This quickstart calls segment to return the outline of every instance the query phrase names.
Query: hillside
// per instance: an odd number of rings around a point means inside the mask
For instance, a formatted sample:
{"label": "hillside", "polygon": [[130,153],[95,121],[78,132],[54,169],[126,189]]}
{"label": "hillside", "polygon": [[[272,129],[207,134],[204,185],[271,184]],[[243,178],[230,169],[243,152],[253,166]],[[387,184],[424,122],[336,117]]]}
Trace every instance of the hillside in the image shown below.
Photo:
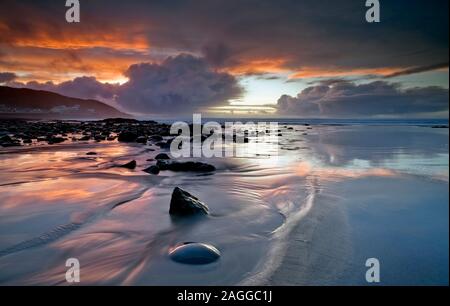
{"label": "hillside", "polygon": [[4,86],[0,86],[0,118],[22,118],[45,119],[99,119],[113,117],[122,117],[129,118],[130,115],[123,113],[112,107],[96,100],[88,100],[69,97],[46,91],[35,90],[24,88],[15,88]]}

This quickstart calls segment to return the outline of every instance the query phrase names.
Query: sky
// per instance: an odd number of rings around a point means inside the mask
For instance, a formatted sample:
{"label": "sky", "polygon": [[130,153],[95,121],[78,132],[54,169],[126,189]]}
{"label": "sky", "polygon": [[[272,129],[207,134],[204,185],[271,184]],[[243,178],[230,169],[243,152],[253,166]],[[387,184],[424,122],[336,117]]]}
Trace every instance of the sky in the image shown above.
{"label": "sky", "polygon": [[448,118],[448,90],[449,86],[448,55],[448,0],[410,0],[380,1],[380,23],[368,23],[365,18],[367,8],[364,0],[337,1],[333,0],[176,0],[146,1],[80,0],[80,23],[67,23],[65,0],[0,0],[0,85],[47,90],[74,97],[96,99],[138,116],[175,116],[197,112],[212,116],[265,116],[329,118],[406,118],[410,117],[433,118]]}

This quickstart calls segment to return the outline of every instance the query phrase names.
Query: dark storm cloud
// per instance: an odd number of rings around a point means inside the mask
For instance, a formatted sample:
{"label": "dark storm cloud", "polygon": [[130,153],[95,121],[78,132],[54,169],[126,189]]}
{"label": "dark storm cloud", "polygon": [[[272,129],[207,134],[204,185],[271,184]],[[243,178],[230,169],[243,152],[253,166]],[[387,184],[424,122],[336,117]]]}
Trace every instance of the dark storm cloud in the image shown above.
{"label": "dark storm cloud", "polygon": [[217,67],[222,67],[233,64],[235,63],[230,63],[230,60],[233,54],[233,52],[229,47],[222,43],[219,43],[215,44],[210,44],[203,46],[202,51],[203,54],[205,58],[212,66]]}
{"label": "dark storm cloud", "polygon": [[436,87],[429,87],[402,89],[398,84],[389,83],[382,81],[378,81],[370,83],[357,85],[351,82],[340,82],[329,85],[319,85],[306,88],[295,97],[284,95],[278,100],[277,107],[278,113],[282,115],[310,117],[357,117],[390,116],[397,116],[444,112],[448,114],[449,104],[449,94],[448,89]]}
{"label": "dark storm cloud", "polygon": [[25,87],[37,90],[43,90],[55,92],[66,96],[87,99],[111,100],[112,99],[119,86],[118,84],[111,84],[98,82],[95,77],[84,77],[76,77],[75,79],[57,84],[51,83],[53,82],[40,83],[33,81],[23,84],[16,83],[15,87]]}
{"label": "dark storm cloud", "polygon": [[[403,1],[381,1],[381,23],[370,24],[365,21],[365,0],[334,1],[296,0],[249,0],[241,1],[235,0],[219,1],[215,0],[155,1],[81,1],[82,22],[76,26],[65,23],[63,18],[65,8],[61,3],[53,1],[31,1],[11,2],[8,9],[0,13],[1,19],[7,26],[1,41],[18,42],[24,37],[40,39],[52,37],[63,41],[81,36],[87,42],[99,38],[101,42],[117,47],[120,41],[131,43],[138,37],[145,36],[150,44],[150,48],[203,54],[211,64],[222,67],[231,67],[246,64],[256,59],[282,59],[280,66],[293,70],[311,67],[353,69],[388,67],[405,68],[431,65],[437,62],[448,62],[448,0],[423,1],[419,0]],[[18,21],[14,12],[24,8],[28,13],[26,19]]]}
{"label": "dark storm cloud", "polygon": [[16,74],[11,72],[0,72],[0,83],[5,83],[13,81],[17,78]]}
{"label": "dark storm cloud", "polygon": [[133,65],[124,73],[130,80],[121,86],[118,92],[117,102],[124,108],[135,112],[150,113],[183,113],[195,111],[202,107],[206,107],[224,104],[227,100],[238,97],[243,93],[234,77],[226,73],[213,71],[204,59],[184,54],[174,57],[170,57],[160,64],[152,64],[146,63]]}
{"label": "dark storm cloud", "polygon": [[403,70],[386,76],[383,78],[391,78],[395,77],[408,75],[425,72],[432,71],[440,69],[445,69],[449,67],[449,63],[447,62],[445,63],[441,63],[425,66],[415,67],[408,69]]}

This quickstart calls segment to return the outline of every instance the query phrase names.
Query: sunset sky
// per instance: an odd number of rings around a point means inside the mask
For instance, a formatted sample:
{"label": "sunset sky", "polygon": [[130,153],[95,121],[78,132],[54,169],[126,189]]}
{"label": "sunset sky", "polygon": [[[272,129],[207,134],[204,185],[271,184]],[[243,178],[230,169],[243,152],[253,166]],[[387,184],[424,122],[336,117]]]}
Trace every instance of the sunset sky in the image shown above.
{"label": "sunset sky", "polygon": [[437,117],[448,117],[448,89],[449,85],[448,56],[448,0],[418,1],[381,1],[381,23],[366,23],[365,0],[330,1],[296,0],[197,0],[143,1],[81,0],[81,23],[67,23],[65,19],[65,0],[38,1],[0,0],[0,84],[9,86],[48,90],[74,97],[98,99],[130,113],[140,115],[171,116],[199,111],[211,115],[322,117]]}

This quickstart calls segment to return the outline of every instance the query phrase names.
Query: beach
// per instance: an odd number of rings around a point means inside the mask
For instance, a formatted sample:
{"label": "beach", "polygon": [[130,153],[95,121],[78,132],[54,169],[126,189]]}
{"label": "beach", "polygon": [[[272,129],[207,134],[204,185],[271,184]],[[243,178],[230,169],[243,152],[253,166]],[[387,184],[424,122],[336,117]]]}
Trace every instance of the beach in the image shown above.
{"label": "beach", "polygon": [[[448,285],[448,128],[433,128],[429,125],[393,124],[339,124],[323,122],[313,125],[298,121],[279,123],[280,135],[278,143],[258,143],[251,135],[248,143],[238,145],[249,153],[242,157],[186,158],[177,160],[202,162],[213,165],[215,170],[211,172],[173,171],[165,170],[156,175],[145,172],[148,167],[156,164],[155,157],[160,153],[169,153],[168,148],[154,141],[142,143],[100,139],[80,140],[49,144],[39,143],[0,148],[0,285],[67,285],[65,261],[69,258],[78,258],[81,268],[81,284],[90,285],[365,285],[366,259],[379,258],[381,269],[381,285]],[[186,241],[212,244],[221,254],[219,261],[204,265],[191,265],[174,262],[168,254],[173,247]],[[199,218],[175,219],[168,213],[172,190],[179,186],[209,206],[209,215]],[[121,167],[132,160],[136,161],[136,168]],[[173,137],[163,136],[164,141]]]}

